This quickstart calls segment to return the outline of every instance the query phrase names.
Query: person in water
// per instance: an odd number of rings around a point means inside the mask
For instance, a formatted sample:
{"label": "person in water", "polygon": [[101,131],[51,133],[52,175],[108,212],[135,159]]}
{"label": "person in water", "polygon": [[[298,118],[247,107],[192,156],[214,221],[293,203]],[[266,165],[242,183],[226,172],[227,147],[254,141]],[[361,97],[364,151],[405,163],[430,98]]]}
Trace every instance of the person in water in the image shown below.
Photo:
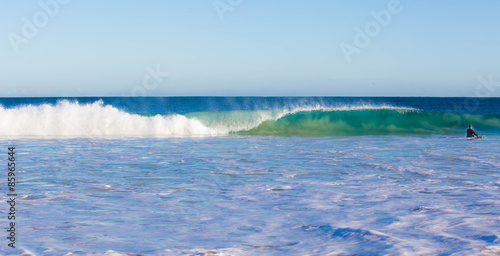
{"label": "person in water", "polygon": [[467,136],[468,137],[479,137],[472,128],[472,126],[473,125],[469,124],[469,128],[466,130]]}

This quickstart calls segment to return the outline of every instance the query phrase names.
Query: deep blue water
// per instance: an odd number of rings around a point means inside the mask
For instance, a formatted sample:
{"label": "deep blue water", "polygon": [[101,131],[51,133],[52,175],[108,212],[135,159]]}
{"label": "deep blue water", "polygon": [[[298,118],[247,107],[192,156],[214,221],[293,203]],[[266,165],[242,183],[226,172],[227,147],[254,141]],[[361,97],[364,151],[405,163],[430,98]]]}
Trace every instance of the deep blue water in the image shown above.
{"label": "deep blue water", "polygon": [[51,97],[47,98],[0,98],[0,104],[5,107],[11,107],[29,104],[33,104],[37,105],[45,103],[50,104],[55,104],[61,100],[77,101],[84,104],[102,100],[105,105],[112,105],[118,108],[131,113],[179,113],[202,112],[234,111],[237,110],[260,110],[281,109],[296,106],[314,105],[319,104],[326,107],[333,107],[346,105],[365,104],[384,104],[401,107],[415,108],[427,111],[460,113],[490,115],[496,115],[500,114],[500,98],[489,98],[437,97],[77,97]]}

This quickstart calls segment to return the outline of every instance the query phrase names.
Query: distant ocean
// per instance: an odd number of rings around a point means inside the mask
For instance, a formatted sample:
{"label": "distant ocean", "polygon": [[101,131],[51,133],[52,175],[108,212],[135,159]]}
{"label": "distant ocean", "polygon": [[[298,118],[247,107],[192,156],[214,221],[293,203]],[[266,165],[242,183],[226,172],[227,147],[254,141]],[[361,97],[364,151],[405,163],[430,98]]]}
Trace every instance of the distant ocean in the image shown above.
{"label": "distant ocean", "polygon": [[[500,253],[500,98],[354,97],[154,97],[136,98],[122,97],[82,98],[0,98],[0,141],[6,155],[8,147],[16,147],[17,236],[16,249],[9,248],[7,238],[0,248],[1,255],[83,255],[87,253],[101,255],[238,255],[484,255]],[[467,140],[465,134],[468,124],[472,124],[477,133],[488,138]],[[3,202],[9,200],[6,174],[0,196]]]}

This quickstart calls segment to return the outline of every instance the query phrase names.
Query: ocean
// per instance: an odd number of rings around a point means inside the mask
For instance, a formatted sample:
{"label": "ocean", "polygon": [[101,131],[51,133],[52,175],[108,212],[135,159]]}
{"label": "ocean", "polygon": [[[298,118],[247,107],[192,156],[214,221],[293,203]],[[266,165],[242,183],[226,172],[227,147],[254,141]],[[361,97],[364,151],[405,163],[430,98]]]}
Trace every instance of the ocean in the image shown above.
{"label": "ocean", "polygon": [[[500,249],[500,98],[355,97],[106,97],[102,98],[0,98],[0,139],[4,152],[4,182],[1,186],[3,243],[0,247],[1,255],[414,255],[499,255]],[[9,202],[15,196],[15,248],[9,247]],[[15,191],[9,191],[7,163],[15,161]],[[467,124],[472,124],[477,134],[486,139],[465,139]],[[8,160],[9,147],[14,147],[15,159]]]}

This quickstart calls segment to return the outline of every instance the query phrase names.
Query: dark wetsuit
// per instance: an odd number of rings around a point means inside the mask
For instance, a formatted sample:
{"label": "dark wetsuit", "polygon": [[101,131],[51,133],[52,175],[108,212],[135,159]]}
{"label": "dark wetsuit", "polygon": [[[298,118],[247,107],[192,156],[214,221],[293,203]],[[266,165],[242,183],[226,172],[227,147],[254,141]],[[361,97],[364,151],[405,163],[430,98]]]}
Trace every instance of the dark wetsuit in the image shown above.
{"label": "dark wetsuit", "polygon": [[471,137],[478,136],[473,129],[469,128],[466,132],[467,132],[467,137]]}

